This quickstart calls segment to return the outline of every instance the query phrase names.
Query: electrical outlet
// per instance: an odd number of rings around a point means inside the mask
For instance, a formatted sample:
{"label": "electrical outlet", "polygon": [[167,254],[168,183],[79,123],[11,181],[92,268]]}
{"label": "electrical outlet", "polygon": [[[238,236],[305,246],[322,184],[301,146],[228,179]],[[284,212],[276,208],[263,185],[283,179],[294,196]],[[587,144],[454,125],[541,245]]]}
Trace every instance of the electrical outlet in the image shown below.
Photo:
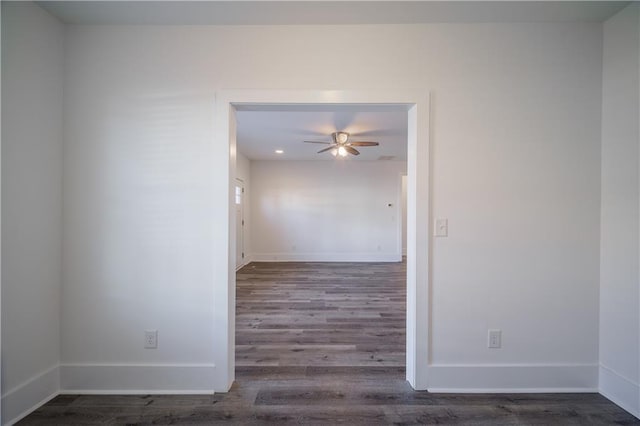
{"label": "electrical outlet", "polygon": [[501,330],[497,329],[489,329],[488,332],[488,348],[501,348]]}
{"label": "electrical outlet", "polygon": [[144,335],[144,348],[149,349],[156,349],[157,347],[157,330],[145,330]]}

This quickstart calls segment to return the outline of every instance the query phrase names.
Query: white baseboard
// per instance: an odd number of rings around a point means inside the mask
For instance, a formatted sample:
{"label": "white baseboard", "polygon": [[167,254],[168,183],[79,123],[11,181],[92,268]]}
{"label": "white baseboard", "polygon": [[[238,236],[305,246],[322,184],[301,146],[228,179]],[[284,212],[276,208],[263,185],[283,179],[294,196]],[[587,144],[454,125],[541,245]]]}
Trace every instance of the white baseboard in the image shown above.
{"label": "white baseboard", "polygon": [[640,418],[640,385],[637,383],[623,376],[607,366],[600,364],[599,373],[599,392],[604,396],[625,410],[637,417]]}
{"label": "white baseboard", "polygon": [[[215,365],[211,364],[64,364],[49,369],[6,392],[2,397],[2,408],[4,421],[2,425],[13,425],[58,394],[192,394],[215,393]],[[603,365],[591,364],[539,365],[444,365],[434,364],[429,367],[429,391],[435,393],[511,393],[572,392],[598,392],[640,419],[640,386]]]}
{"label": "white baseboard", "polygon": [[598,364],[557,364],[549,365],[545,364],[465,365],[440,365],[434,364],[428,368],[428,391],[436,393],[521,393],[574,392],[598,392]]}
{"label": "white baseboard", "polygon": [[195,394],[212,393],[225,390],[214,388],[216,381],[215,372],[215,365],[211,364],[64,364],[60,366],[61,388],[61,393],[91,394]]}
{"label": "white baseboard", "polygon": [[246,254],[242,264],[240,267],[236,267],[236,272],[253,261],[251,255]]}
{"label": "white baseboard", "polygon": [[2,413],[3,425],[12,425],[20,420],[58,394],[60,383],[59,366],[56,365],[35,376],[23,383],[7,391],[2,397]]}
{"label": "white baseboard", "polygon": [[256,253],[252,254],[251,259],[255,262],[402,262],[402,254],[371,252],[369,253]]}

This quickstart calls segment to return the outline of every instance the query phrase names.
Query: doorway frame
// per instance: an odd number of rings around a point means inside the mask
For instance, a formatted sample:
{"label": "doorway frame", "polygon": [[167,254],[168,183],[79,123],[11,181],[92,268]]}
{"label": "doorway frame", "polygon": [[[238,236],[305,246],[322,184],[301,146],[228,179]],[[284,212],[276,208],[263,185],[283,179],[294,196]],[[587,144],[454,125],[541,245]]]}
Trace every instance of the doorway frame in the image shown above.
{"label": "doorway frame", "polygon": [[227,202],[216,202],[213,213],[214,219],[213,275],[215,295],[214,299],[215,325],[226,324],[220,331],[226,346],[212,349],[216,363],[216,376],[213,381],[215,390],[228,391],[235,378],[235,336],[236,250],[234,193],[235,189],[237,146],[235,112],[244,109],[283,105],[385,105],[406,106],[408,114],[407,167],[407,252],[406,357],[406,379],[415,390],[427,390],[431,340],[431,211],[430,92],[423,89],[365,90],[261,90],[240,89],[236,90],[221,90],[216,93],[215,142],[212,148],[215,168],[213,188],[214,194],[227,193]]}

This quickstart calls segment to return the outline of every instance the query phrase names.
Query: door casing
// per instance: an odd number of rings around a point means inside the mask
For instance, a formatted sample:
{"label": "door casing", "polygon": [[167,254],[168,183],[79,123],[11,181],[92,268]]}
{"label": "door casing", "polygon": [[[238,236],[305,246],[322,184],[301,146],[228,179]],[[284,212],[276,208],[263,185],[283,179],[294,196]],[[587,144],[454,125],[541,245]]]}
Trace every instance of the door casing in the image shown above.
{"label": "door casing", "polygon": [[214,234],[225,234],[227,238],[214,238],[213,259],[214,312],[217,320],[226,323],[217,339],[222,338],[225,345],[215,348],[213,355],[218,373],[214,379],[214,390],[225,391],[231,387],[235,376],[235,300],[236,228],[235,224],[236,128],[235,111],[246,109],[256,110],[272,108],[279,105],[299,106],[322,105],[401,105],[406,107],[408,115],[407,206],[407,275],[406,378],[414,389],[422,390],[427,389],[431,341],[431,237],[430,232],[431,216],[430,95],[427,90],[400,89],[396,90],[220,90],[216,95],[215,137],[212,149],[214,165],[214,194],[228,193],[226,202],[214,202]]}

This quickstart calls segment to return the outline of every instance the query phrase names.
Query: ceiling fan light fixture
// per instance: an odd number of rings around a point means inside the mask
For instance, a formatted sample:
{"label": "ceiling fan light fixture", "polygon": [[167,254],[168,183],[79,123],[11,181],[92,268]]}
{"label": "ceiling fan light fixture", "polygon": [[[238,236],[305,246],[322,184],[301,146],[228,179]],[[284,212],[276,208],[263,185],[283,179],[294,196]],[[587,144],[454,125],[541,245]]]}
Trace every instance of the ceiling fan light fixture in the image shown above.
{"label": "ceiling fan light fixture", "polygon": [[330,152],[331,155],[335,157],[346,157],[350,154],[356,156],[361,153],[354,147],[363,147],[378,146],[379,142],[367,141],[361,141],[349,142],[349,133],[345,132],[333,132],[331,134],[332,142],[318,141],[304,141],[305,143],[322,144],[327,146],[316,153],[320,154],[326,152]]}
{"label": "ceiling fan light fixture", "polygon": [[346,143],[349,137],[349,134],[345,132],[337,132],[335,133],[334,134],[334,140],[338,143],[342,144]]}

